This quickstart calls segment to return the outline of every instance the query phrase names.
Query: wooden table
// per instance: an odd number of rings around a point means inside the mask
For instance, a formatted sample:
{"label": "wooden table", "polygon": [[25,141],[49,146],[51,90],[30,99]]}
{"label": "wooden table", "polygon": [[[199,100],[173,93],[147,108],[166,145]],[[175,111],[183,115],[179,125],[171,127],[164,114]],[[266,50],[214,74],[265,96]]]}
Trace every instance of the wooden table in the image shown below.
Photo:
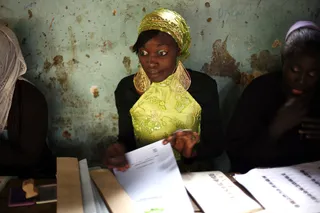
{"label": "wooden table", "polygon": [[[22,180],[18,179],[13,179],[8,182],[6,186],[0,193],[0,213],[56,213],[56,203],[38,204],[30,206],[16,207],[8,207],[9,192],[10,188],[14,187],[18,187],[22,185]],[[35,180],[35,185],[49,184],[56,183],[56,180],[48,179],[43,179],[41,180]],[[190,199],[194,208],[195,212],[200,213],[204,212],[203,211],[202,212],[196,203],[195,203],[191,197],[190,198]]]}

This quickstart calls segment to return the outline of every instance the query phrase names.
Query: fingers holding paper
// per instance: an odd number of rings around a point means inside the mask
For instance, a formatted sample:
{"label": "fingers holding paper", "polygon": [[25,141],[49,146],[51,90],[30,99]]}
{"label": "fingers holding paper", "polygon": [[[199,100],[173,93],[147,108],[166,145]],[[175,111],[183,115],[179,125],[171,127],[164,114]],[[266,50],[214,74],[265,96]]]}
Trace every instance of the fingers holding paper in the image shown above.
{"label": "fingers holding paper", "polygon": [[192,157],[194,153],[193,152],[193,148],[200,138],[198,133],[197,132],[187,131],[177,131],[163,141],[163,144],[167,144],[170,143],[172,147],[185,157],[188,158]]}
{"label": "fingers holding paper", "polygon": [[299,131],[300,136],[301,134],[301,138],[302,138],[310,140],[320,140],[320,119],[310,118],[304,118],[301,125],[301,129]]}
{"label": "fingers holding paper", "polygon": [[120,171],[124,171],[128,169],[129,167],[128,161],[127,160],[125,156],[125,148],[122,144],[118,143],[116,143],[109,146],[106,151],[105,163],[106,165],[109,169],[113,169],[115,168],[119,170]]}

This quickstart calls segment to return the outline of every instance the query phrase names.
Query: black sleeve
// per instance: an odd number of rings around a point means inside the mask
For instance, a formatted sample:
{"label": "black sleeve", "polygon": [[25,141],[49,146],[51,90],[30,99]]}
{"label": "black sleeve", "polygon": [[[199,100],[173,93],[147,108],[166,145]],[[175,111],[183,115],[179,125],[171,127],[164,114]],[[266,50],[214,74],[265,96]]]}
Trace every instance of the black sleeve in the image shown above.
{"label": "black sleeve", "polygon": [[272,86],[267,83],[256,79],[246,88],[241,97],[233,115],[230,121],[226,132],[227,152],[231,162],[233,172],[245,172],[252,168],[264,165],[268,161],[275,159],[278,154],[274,150],[276,143],[269,135],[269,123],[272,118],[271,117],[273,113],[269,111],[273,111],[268,104],[273,101],[267,101],[269,96],[266,91],[268,87]]}
{"label": "black sleeve", "polygon": [[195,148],[197,152],[196,160],[207,160],[210,158],[214,158],[220,155],[224,150],[224,142],[223,131],[220,113],[219,100],[219,96],[216,81],[207,75],[196,71],[188,70],[190,74],[191,78],[191,85],[188,91],[201,106],[201,122],[200,143],[196,144]]}
{"label": "black sleeve", "polygon": [[126,148],[126,151],[131,151],[136,149],[136,144],[130,111],[131,108],[136,101],[137,99],[137,95],[135,91],[134,90],[132,77],[130,76],[121,80],[117,87],[115,91],[115,100],[119,118],[118,125],[119,132],[118,139],[119,142],[124,144]]}
{"label": "black sleeve", "polygon": [[202,103],[201,122],[201,135],[200,142],[197,148],[197,153],[198,151],[199,158],[205,158],[209,157],[214,158],[222,154],[224,150],[223,135],[222,123],[221,121],[219,103],[219,97],[215,80],[211,79],[209,80],[204,89],[208,91],[207,94],[208,98]]}
{"label": "black sleeve", "polygon": [[24,82],[22,87],[17,87],[22,91],[14,91],[20,93],[19,98],[15,93],[9,115],[8,124],[9,143],[3,144],[0,147],[0,166],[9,168],[15,170],[12,168],[19,168],[21,169],[35,166],[41,159],[46,143],[48,124],[48,110],[45,98],[35,87],[28,83]]}

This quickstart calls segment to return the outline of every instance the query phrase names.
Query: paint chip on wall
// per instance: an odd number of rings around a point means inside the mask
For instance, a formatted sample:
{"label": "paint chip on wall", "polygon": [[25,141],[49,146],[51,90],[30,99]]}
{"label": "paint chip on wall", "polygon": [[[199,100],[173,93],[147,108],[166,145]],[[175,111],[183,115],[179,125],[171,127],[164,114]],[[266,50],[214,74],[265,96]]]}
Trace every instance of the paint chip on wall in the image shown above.
{"label": "paint chip on wall", "polygon": [[96,115],[95,114],[95,118],[102,119],[103,115],[104,114],[100,113]]}
{"label": "paint chip on wall", "polygon": [[71,135],[66,129],[62,134],[63,137],[67,139],[71,139]]}
{"label": "paint chip on wall", "polygon": [[50,24],[49,29],[50,30],[51,30],[53,25],[54,17],[53,17]]}
{"label": "paint chip on wall", "polygon": [[56,55],[53,59],[53,65],[55,66],[64,64],[63,63],[63,56],[61,55]]}
{"label": "paint chip on wall", "polygon": [[282,43],[277,39],[273,42],[272,47],[273,48],[281,47]]}
{"label": "paint chip on wall", "polygon": [[130,57],[126,56],[125,55],[122,62],[127,72],[127,74],[132,74],[131,63]]}
{"label": "paint chip on wall", "polygon": [[28,15],[30,20],[31,19],[33,15],[31,10],[28,10]]}
{"label": "paint chip on wall", "polygon": [[91,86],[90,91],[95,99],[96,98],[99,96],[99,91],[97,86]]}
{"label": "paint chip on wall", "polygon": [[235,73],[239,72],[239,70],[240,62],[237,62],[231,55],[228,51],[227,49],[227,45],[228,35],[223,42],[220,38],[214,42],[212,46],[213,51],[212,52],[212,60],[210,64],[206,63],[203,66],[201,70],[205,72],[206,74],[215,76],[232,77],[233,77]]}
{"label": "paint chip on wall", "polygon": [[80,24],[82,20],[82,16],[80,15],[79,14],[76,18],[76,21]]}

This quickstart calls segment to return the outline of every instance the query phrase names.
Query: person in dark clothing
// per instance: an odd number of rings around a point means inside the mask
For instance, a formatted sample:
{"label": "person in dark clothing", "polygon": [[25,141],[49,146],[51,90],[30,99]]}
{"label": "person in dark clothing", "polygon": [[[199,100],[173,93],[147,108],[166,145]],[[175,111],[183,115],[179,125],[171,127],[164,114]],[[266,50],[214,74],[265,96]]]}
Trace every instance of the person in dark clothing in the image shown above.
{"label": "person in dark clothing", "polygon": [[[123,154],[164,138],[164,144],[170,143],[174,149],[176,159],[181,169],[192,170],[215,169],[223,170],[221,164],[214,159],[226,162],[224,150],[222,125],[220,120],[219,101],[216,81],[205,74],[184,68],[181,61],[189,55],[190,37],[189,30],[183,18],[175,12],[165,9],[159,9],[145,16],[139,28],[139,36],[136,43],[133,47],[133,51],[137,53],[141,66],[136,74],[126,77],[120,81],[115,92],[116,105],[119,116],[119,143],[113,144],[107,149],[106,157],[106,164],[111,168],[117,168],[124,171],[129,167]],[[156,18],[159,22],[153,22]],[[205,167],[204,161],[208,163]],[[187,131],[178,131],[183,129]]]}
{"label": "person in dark clothing", "polygon": [[18,41],[15,35],[10,29],[5,26],[0,26],[0,109],[0,176],[12,176],[40,178],[51,177],[55,177],[55,160],[50,151],[46,143],[48,123],[48,112],[46,100],[42,93],[36,89],[33,85],[23,78],[21,76],[26,72],[27,68],[26,64],[22,55]]}
{"label": "person in dark clothing", "polygon": [[295,164],[320,160],[320,55],[320,28],[314,23],[307,21],[299,21],[292,26],[287,34],[282,52],[282,61],[283,67],[281,72],[270,73],[257,78],[245,89],[227,129],[227,152],[230,159],[232,171],[244,173],[251,169],[258,167],[272,167],[287,166]]}

